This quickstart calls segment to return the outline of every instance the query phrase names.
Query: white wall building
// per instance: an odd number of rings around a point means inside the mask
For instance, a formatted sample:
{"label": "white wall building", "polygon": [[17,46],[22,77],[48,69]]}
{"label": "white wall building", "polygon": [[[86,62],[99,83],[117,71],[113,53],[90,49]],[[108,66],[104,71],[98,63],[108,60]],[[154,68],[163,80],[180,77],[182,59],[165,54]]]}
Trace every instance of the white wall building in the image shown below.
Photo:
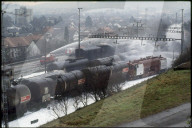
{"label": "white wall building", "polygon": [[30,23],[33,19],[33,13],[32,9],[27,9],[27,8],[23,6],[21,7],[19,8],[21,9],[15,9],[15,23],[17,24],[21,24],[22,25],[28,23]]}

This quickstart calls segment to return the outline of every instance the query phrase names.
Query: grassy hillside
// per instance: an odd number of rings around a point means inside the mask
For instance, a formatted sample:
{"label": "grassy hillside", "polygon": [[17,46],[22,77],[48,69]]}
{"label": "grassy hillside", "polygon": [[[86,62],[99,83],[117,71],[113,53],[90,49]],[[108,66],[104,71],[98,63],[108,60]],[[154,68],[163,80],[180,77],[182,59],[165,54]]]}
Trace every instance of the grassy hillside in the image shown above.
{"label": "grassy hillside", "polygon": [[130,122],[162,111],[179,105],[187,102],[191,102],[191,87],[190,70],[181,70],[177,71],[169,70],[169,71],[142,83],[109,97],[103,100],[101,100],[93,104],[83,108],[77,111],[57,120],[51,122],[47,124],[43,125],[43,127],[80,127],[80,126],[84,127],[93,126],[98,127],[105,126],[116,126],[124,122]]}

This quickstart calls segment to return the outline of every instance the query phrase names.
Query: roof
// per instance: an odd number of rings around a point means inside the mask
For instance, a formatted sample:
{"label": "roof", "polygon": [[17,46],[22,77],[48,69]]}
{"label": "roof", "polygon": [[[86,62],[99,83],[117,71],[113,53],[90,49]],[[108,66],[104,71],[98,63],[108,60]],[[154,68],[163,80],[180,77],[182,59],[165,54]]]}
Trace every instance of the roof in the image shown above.
{"label": "roof", "polygon": [[43,32],[47,32],[52,33],[54,32],[54,28],[52,27],[48,27],[48,26],[44,28],[43,31]]}
{"label": "roof", "polygon": [[156,61],[164,58],[160,56],[155,57],[151,56],[147,56],[149,57],[138,59],[140,60],[135,60],[131,63],[133,64],[146,63],[151,63],[149,62],[153,63],[151,62]]}
{"label": "roof", "polygon": [[25,46],[29,46],[32,41],[37,41],[43,36],[41,35],[29,35],[31,36],[16,37],[8,37],[4,39],[4,43],[5,47],[12,47]]}
{"label": "roof", "polygon": [[5,71],[12,70],[14,69],[10,66],[6,65],[2,66],[1,64],[1,71]]}
{"label": "roof", "polygon": [[105,33],[103,32],[108,33],[113,33],[114,32],[111,28],[107,27],[103,27],[105,28],[100,28],[95,32],[100,33]]}

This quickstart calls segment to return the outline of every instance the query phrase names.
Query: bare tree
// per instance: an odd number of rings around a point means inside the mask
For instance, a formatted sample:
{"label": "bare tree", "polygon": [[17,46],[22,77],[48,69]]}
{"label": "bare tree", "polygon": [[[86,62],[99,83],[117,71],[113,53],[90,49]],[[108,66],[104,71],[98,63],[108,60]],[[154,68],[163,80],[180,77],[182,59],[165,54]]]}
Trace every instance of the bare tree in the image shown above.
{"label": "bare tree", "polygon": [[118,77],[114,77],[109,79],[109,83],[106,91],[106,95],[108,96],[112,95],[117,92],[119,92],[123,89],[122,88],[125,84],[125,80],[121,79],[122,80],[117,80]]}
{"label": "bare tree", "polygon": [[77,96],[73,98],[74,103],[73,104],[73,105],[75,109],[76,110],[77,110],[80,102],[80,96]]}
{"label": "bare tree", "polygon": [[124,83],[118,83],[113,86],[113,90],[116,92],[120,92],[122,89],[123,85],[125,85],[125,81]]}
{"label": "bare tree", "polygon": [[60,111],[61,108],[59,108],[58,101],[55,101],[51,102],[51,104],[46,108],[51,110],[53,111],[50,111],[54,113],[53,114],[51,113],[51,115],[55,117],[57,119],[58,118],[59,120],[61,112]]}
{"label": "bare tree", "polygon": [[51,109],[54,114],[51,114],[55,117],[58,118],[58,119],[64,115],[67,115],[68,107],[69,103],[68,105],[68,97],[65,97],[59,100],[56,100],[51,103],[50,106],[46,107],[49,109]]}
{"label": "bare tree", "polygon": [[62,107],[64,107],[64,112],[66,116],[67,114],[69,102],[68,97],[64,97],[61,101],[62,101],[62,105],[61,103]]}
{"label": "bare tree", "polygon": [[87,106],[88,100],[88,98],[90,94],[86,92],[83,92],[81,96],[80,97],[80,101],[83,105],[84,107]]}
{"label": "bare tree", "polygon": [[91,97],[94,101],[95,99],[95,102],[99,101],[100,99],[96,91],[95,91],[91,92],[90,98]]}

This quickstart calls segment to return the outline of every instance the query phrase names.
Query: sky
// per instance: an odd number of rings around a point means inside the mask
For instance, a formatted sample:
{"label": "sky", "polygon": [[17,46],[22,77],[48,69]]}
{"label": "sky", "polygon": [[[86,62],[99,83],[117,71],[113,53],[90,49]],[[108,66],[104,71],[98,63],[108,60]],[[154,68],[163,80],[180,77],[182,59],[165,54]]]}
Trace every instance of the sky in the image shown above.
{"label": "sky", "polygon": [[[97,10],[101,9],[108,8],[118,9],[122,11],[126,11],[126,13],[132,13],[134,12],[138,14],[145,13],[145,8],[152,9],[148,11],[148,15],[151,12],[161,14],[162,12],[171,13],[181,12],[182,7],[184,10],[184,14],[188,13],[189,16],[191,11],[190,2],[178,1],[169,2],[159,1],[155,2],[151,1],[120,1],[122,2],[117,1],[113,2],[109,1],[103,2],[105,1],[99,2],[101,1],[85,1],[81,2],[77,1],[60,1],[56,2],[52,1],[48,2],[49,1],[37,2],[32,2],[34,1],[26,2],[20,2],[10,1],[5,3],[9,4],[8,8],[5,10],[8,12],[14,12],[14,10],[20,8],[20,6],[25,6],[28,8],[33,10],[33,15],[36,16],[44,15],[48,14],[53,15],[57,14],[58,15],[66,13],[75,13],[77,12],[77,8],[83,8],[81,11],[82,13],[88,11]],[[4,11],[4,7],[2,7],[3,9]]]}
{"label": "sky", "polygon": [[103,2],[95,1],[87,2],[89,1],[83,2],[74,1],[58,2],[20,2],[10,1],[12,2],[7,2],[5,3],[10,3],[14,4],[17,3],[17,4],[26,6],[31,7],[38,5],[49,4],[49,6],[46,6],[50,8],[50,7],[53,8],[52,4],[56,5],[58,6],[53,6],[55,7],[59,6],[58,7],[62,5],[63,7],[74,8],[81,7],[88,8],[86,7],[93,8],[98,8],[102,7],[111,8],[122,8],[120,9],[129,8],[141,8],[152,7],[158,9],[162,9],[163,4],[165,6],[163,7],[168,6],[170,8],[190,8],[190,2],[179,1],[167,2],[160,1],[158,2],[147,1],[145,2],[141,1],[137,2],[134,1],[130,2],[129,1],[125,2],[109,2],[111,1]]}

